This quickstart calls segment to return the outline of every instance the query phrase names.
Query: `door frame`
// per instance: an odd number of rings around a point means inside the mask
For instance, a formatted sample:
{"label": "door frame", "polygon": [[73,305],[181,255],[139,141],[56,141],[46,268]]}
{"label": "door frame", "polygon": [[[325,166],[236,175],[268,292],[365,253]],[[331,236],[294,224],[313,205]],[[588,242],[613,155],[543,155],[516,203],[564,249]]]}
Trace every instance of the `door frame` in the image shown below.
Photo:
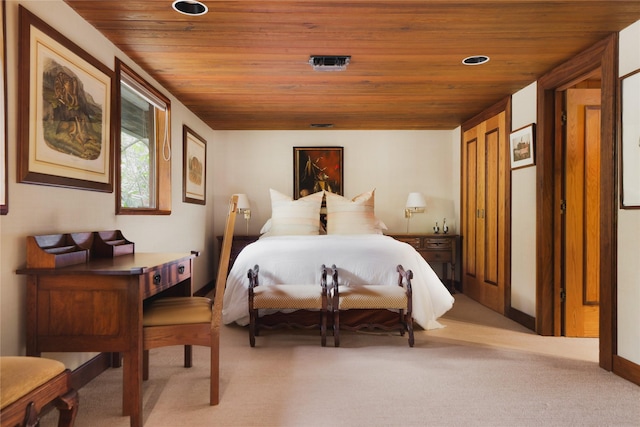
{"label": "door frame", "polygon": [[601,229],[600,252],[600,317],[599,366],[611,372],[616,348],[616,275],[617,257],[616,196],[616,145],[617,53],[618,34],[613,34],[570,60],[550,71],[538,80],[537,95],[537,112],[536,183],[539,190],[536,196],[537,209],[536,216],[536,243],[537,247],[536,270],[536,332],[542,335],[554,335],[559,317],[556,312],[557,302],[560,296],[556,294],[554,285],[562,273],[554,262],[557,249],[557,223],[558,201],[556,184],[559,167],[555,153],[557,129],[555,124],[556,110],[556,90],[581,79],[590,72],[600,67],[602,81],[601,116],[601,200],[600,217]]}

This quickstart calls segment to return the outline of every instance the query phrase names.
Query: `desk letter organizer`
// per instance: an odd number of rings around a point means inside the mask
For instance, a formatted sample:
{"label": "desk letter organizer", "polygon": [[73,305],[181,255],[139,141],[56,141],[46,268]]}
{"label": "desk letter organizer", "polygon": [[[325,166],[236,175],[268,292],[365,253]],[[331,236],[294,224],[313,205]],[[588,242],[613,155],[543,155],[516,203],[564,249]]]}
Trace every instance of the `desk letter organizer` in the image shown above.
{"label": "desk letter organizer", "polygon": [[53,234],[51,235],[27,236],[27,268],[58,268],[87,262],[89,258],[89,250],[81,247],[73,240],[70,234]]}
{"label": "desk letter organizer", "polygon": [[119,230],[111,231],[85,232],[32,236],[27,236],[27,268],[58,268],[87,262],[93,258],[107,258],[134,253],[134,243],[127,240]]}

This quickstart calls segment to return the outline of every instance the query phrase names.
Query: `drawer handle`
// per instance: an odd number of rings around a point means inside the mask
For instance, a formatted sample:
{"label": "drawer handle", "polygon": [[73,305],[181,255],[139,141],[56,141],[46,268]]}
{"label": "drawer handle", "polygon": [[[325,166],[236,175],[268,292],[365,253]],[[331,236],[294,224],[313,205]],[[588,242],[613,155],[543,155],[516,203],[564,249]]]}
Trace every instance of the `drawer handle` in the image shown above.
{"label": "drawer handle", "polygon": [[181,274],[183,274],[185,270],[185,269],[184,265],[179,265],[178,269],[178,273]]}
{"label": "drawer handle", "polygon": [[156,286],[157,285],[161,283],[161,275],[159,274],[155,274],[153,277],[153,282]]}

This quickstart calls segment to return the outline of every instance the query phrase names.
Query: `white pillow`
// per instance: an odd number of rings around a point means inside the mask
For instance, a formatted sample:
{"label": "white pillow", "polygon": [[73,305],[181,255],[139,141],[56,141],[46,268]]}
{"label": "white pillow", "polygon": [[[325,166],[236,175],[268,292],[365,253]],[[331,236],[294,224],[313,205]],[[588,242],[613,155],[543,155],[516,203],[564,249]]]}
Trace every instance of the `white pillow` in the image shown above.
{"label": "white pillow", "polygon": [[387,229],[386,225],[374,216],[374,190],[363,193],[355,197],[351,200],[336,194],[328,192],[325,193],[327,209],[327,234],[383,234],[383,230]]}
{"label": "white pillow", "polygon": [[[260,234],[268,233],[267,232],[271,229],[272,223],[272,221],[270,217],[265,223],[262,228],[261,227]],[[327,233],[321,222],[320,225],[319,234],[323,235]],[[386,230],[386,225],[385,228]]]}
{"label": "white pillow", "polygon": [[261,237],[283,235],[318,235],[320,228],[320,212],[324,191],[321,191],[299,199],[294,201],[291,197],[270,188],[272,209],[272,213],[269,227],[267,223],[262,229],[267,231]]}

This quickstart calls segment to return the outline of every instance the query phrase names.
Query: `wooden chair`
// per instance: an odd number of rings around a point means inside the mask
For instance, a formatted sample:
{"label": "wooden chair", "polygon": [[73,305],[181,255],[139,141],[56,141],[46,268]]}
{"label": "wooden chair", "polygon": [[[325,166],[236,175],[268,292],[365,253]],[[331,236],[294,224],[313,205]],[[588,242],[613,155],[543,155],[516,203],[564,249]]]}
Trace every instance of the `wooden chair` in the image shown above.
{"label": "wooden chair", "polygon": [[[328,307],[327,274],[332,270],[322,265],[320,284],[294,284],[260,285],[258,280],[259,266],[255,265],[253,269],[248,270],[249,285],[248,294],[248,302],[250,319],[249,336],[251,348],[255,346],[255,336],[259,336],[260,326],[259,309],[292,310],[319,310],[319,323],[305,326],[309,327],[320,327],[321,337],[321,345],[326,347],[326,336]],[[269,328],[284,326],[291,326],[289,323],[270,326]]]}
{"label": "wooden chair", "polygon": [[10,427],[19,426],[30,427],[39,425],[39,419],[42,409],[49,404],[53,404],[59,412],[58,427],[73,427],[77,413],[79,400],[77,392],[70,386],[70,371],[59,361],[40,357],[12,356],[0,357],[0,423],[2,427]]}
{"label": "wooden chair", "polygon": [[171,297],[159,298],[152,302],[144,309],[143,318],[143,344],[144,348],[143,369],[143,379],[148,379],[149,373],[149,350],[155,348],[176,345],[185,345],[184,367],[192,367],[191,345],[207,346],[211,349],[210,368],[210,405],[217,405],[219,401],[219,344],[222,303],[226,281],[233,232],[237,210],[237,194],[230,199],[229,211],[226,223],[215,291],[214,301],[204,297]]}
{"label": "wooden chair", "polygon": [[340,344],[339,332],[340,328],[340,312],[344,310],[357,309],[377,309],[398,310],[398,325],[390,326],[379,324],[363,324],[352,326],[343,326],[344,329],[356,330],[364,328],[378,328],[388,330],[399,329],[402,336],[408,331],[408,341],[411,348],[414,344],[414,338],[412,318],[412,294],[411,281],[413,274],[411,270],[406,270],[399,264],[396,269],[398,273],[398,279],[397,284],[365,285],[349,286],[334,286],[332,296],[332,308],[334,316],[334,344],[337,348]]}

